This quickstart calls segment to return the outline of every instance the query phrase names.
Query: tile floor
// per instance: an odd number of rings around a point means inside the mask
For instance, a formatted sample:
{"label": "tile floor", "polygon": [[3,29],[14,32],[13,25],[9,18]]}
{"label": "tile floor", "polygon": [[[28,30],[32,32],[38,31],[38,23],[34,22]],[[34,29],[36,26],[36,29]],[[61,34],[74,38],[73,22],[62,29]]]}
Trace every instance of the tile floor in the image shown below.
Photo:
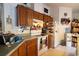
{"label": "tile floor", "polygon": [[76,52],[76,49],[72,47],[68,47],[59,45],[58,47],[54,49],[50,48],[47,52],[44,53],[40,56],[75,56],[76,55],[75,50]]}

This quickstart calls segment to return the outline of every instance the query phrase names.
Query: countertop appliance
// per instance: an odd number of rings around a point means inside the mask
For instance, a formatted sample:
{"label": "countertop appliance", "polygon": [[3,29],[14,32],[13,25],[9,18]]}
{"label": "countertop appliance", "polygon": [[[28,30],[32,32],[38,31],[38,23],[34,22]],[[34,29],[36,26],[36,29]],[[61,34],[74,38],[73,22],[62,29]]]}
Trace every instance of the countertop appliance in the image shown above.
{"label": "countertop appliance", "polygon": [[5,39],[4,41],[3,36],[4,35],[0,34],[0,45],[4,45],[5,43]]}
{"label": "countertop appliance", "polygon": [[6,45],[7,42],[10,43],[14,40],[15,35],[13,34],[0,34],[0,45]]}

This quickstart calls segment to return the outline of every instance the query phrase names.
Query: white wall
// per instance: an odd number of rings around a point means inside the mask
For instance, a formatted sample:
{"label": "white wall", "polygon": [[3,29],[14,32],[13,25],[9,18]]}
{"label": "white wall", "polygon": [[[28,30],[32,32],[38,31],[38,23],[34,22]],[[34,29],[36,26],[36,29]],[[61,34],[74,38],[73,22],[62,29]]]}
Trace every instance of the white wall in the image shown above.
{"label": "white wall", "polygon": [[73,12],[72,14],[72,18],[76,18],[79,19],[79,12]]}
{"label": "white wall", "polygon": [[[50,8],[46,5],[42,3],[35,3],[34,6],[34,10],[41,13],[45,14],[50,15]],[[46,13],[44,12],[44,8],[47,8],[48,9],[48,13]]]}
{"label": "white wall", "polygon": [[38,12],[43,13],[43,4],[41,3],[35,3],[34,6],[34,10]]}
{"label": "white wall", "polygon": [[[59,7],[59,20],[61,20],[61,18],[65,18],[69,18],[71,21],[72,17],[72,8],[66,7]],[[67,13],[67,16],[65,17],[64,14],[65,13]]]}
{"label": "white wall", "polygon": [[[6,32],[10,30],[11,31],[13,31],[14,27],[15,29],[16,23],[16,19],[17,21],[16,16],[16,8],[17,4],[15,3],[13,3],[9,4],[11,3],[7,4],[9,3],[4,3],[4,24],[5,30],[4,31]],[[12,27],[6,23],[6,19],[8,16],[9,15],[10,15],[12,19]],[[9,26],[11,27],[8,27]]]}
{"label": "white wall", "polygon": [[58,8],[52,7],[54,8],[50,8],[50,14],[53,18],[55,22],[56,21],[58,24],[59,20],[59,8],[57,7]]}

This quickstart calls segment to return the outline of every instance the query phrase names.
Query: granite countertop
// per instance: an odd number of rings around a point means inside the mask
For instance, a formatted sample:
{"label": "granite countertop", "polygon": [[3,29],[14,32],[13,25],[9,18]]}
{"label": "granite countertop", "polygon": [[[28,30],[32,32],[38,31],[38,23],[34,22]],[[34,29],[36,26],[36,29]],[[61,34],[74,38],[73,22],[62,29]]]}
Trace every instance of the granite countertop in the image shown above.
{"label": "granite countertop", "polygon": [[7,47],[6,45],[1,45],[0,48],[0,56],[8,56],[12,53],[23,43],[28,40],[31,40],[32,38],[36,38],[36,36],[26,36],[26,38],[25,36],[23,40],[22,38],[22,41],[18,43],[12,44],[11,47]]}
{"label": "granite countertop", "polygon": [[[14,51],[20,47],[20,45],[23,45],[21,44],[28,40],[32,40],[33,38],[37,38],[42,36],[43,35],[39,35],[31,36],[30,35],[28,36],[23,37],[22,41],[18,43],[12,44],[11,47],[7,47],[6,45],[1,45],[0,48],[0,56],[7,56],[11,55]],[[47,34],[46,33],[46,35],[47,35]],[[45,36],[45,35],[44,34],[44,36]]]}
{"label": "granite countertop", "polygon": [[16,46],[20,44],[19,42],[18,44],[14,44],[10,46],[12,47],[8,47],[4,45],[0,46],[0,56],[5,56],[9,54],[7,53],[9,53],[16,47],[18,47]]}
{"label": "granite countertop", "polygon": [[[18,49],[19,46],[23,44],[21,43],[23,43],[28,40],[32,40],[34,38],[40,37],[42,35],[38,35],[34,36],[25,36],[22,40],[21,42],[13,44],[13,45],[10,46],[12,47],[8,47],[5,45],[1,45],[0,48],[0,56],[8,56],[12,54],[16,49]],[[47,35],[47,34],[46,33],[46,35]]]}

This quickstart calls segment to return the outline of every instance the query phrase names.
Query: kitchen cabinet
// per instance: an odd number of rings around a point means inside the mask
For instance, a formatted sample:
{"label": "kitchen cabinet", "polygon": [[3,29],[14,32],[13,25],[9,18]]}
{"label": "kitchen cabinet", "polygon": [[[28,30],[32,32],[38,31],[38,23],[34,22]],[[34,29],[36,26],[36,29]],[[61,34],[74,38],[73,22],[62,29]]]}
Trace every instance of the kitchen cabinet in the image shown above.
{"label": "kitchen cabinet", "polygon": [[25,42],[18,48],[18,52],[19,56],[26,56],[26,46]]}
{"label": "kitchen cabinet", "polygon": [[23,6],[22,5],[18,5],[17,8],[17,25],[19,25],[23,26],[27,24],[27,22],[26,19],[27,21],[26,16],[26,8]]}
{"label": "kitchen cabinet", "polygon": [[32,26],[33,25],[32,22],[33,24],[33,19],[36,19],[41,20],[45,22],[47,22],[52,21],[52,17],[38,12],[34,11],[31,9],[27,7],[20,5],[18,5],[17,8],[17,20],[18,18],[17,22],[18,20],[17,25],[26,26]]}
{"label": "kitchen cabinet", "polygon": [[53,21],[53,18],[50,16],[44,14],[43,22],[44,20],[44,22],[48,22]]}
{"label": "kitchen cabinet", "polygon": [[10,55],[13,56],[26,56],[26,43],[25,42],[21,44],[20,47],[16,48],[18,49],[16,50]]}
{"label": "kitchen cabinet", "polygon": [[38,55],[37,52],[38,54],[37,49],[37,39],[33,39],[26,42],[27,43],[26,48],[26,52],[27,56],[37,56]]}
{"label": "kitchen cabinet", "polygon": [[10,56],[18,56],[18,49],[14,51]]}
{"label": "kitchen cabinet", "polygon": [[43,14],[35,11],[33,13],[33,18],[36,19],[44,21],[43,20]]}
{"label": "kitchen cabinet", "polygon": [[10,56],[37,56],[38,55],[37,46],[37,38],[32,38],[34,39],[28,40],[26,41],[21,44]]}
{"label": "kitchen cabinet", "polygon": [[32,26],[33,13],[33,12],[34,11],[29,8],[25,7],[21,5],[18,5],[17,8],[17,17],[18,21],[17,19],[18,23],[17,21],[18,24],[16,25],[27,26]]}
{"label": "kitchen cabinet", "polygon": [[43,21],[43,15],[44,14],[38,13],[38,17],[39,15],[38,19]]}
{"label": "kitchen cabinet", "polygon": [[33,10],[32,10],[28,8],[26,8],[26,11],[27,23],[28,26],[32,26],[33,20],[32,22],[33,18]]}
{"label": "kitchen cabinet", "polygon": [[43,20],[44,22],[48,22],[48,15],[45,15],[44,13],[44,19]]}
{"label": "kitchen cabinet", "polygon": [[38,17],[38,12],[34,11],[33,14],[33,19],[38,19],[39,15]]}
{"label": "kitchen cabinet", "polygon": [[48,37],[48,49],[53,47],[54,49],[54,38],[52,34],[49,34]]}

